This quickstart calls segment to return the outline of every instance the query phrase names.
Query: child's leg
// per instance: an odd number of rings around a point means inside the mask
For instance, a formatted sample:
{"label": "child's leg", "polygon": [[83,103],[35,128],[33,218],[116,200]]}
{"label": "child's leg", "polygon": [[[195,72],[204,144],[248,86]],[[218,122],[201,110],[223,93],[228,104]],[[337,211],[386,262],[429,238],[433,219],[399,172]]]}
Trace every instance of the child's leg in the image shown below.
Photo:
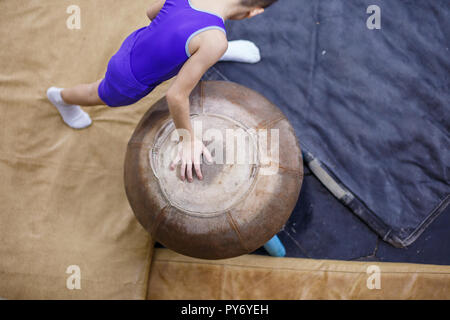
{"label": "child's leg", "polygon": [[53,103],[60,113],[65,123],[71,127],[77,129],[85,128],[91,125],[92,121],[87,113],[80,108],[80,105],[87,106],[104,105],[104,102],[98,97],[98,87],[101,81],[100,80],[90,84],[83,84],[67,89],[63,89],[52,87],[47,90],[48,99]]}
{"label": "child's leg", "polygon": [[63,100],[66,104],[72,105],[87,106],[91,106],[106,105],[100,98],[98,94],[98,89],[100,82],[103,80],[101,79],[93,83],[85,84],[81,84],[71,88],[63,89],[61,92],[61,96]]}

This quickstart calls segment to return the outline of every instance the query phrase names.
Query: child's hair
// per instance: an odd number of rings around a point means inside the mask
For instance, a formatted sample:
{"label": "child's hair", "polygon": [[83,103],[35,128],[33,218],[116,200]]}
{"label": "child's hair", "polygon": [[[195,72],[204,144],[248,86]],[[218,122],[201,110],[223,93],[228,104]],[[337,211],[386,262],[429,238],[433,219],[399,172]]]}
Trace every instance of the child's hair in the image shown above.
{"label": "child's hair", "polygon": [[257,7],[266,8],[268,7],[277,1],[278,0],[241,0],[242,5],[249,7]]}

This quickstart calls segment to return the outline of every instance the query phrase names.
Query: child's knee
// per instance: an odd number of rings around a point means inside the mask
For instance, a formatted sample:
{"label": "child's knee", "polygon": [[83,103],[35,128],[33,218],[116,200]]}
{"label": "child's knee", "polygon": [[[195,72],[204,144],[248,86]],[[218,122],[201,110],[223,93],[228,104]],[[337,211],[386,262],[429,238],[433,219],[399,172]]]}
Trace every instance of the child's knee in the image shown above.
{"label": "child's knee", "polygon": [[90,100],[97,101],[99,100],[98,89],[98,88],[100,82],[96,82],[89,85],[89,89],[88,92]]}

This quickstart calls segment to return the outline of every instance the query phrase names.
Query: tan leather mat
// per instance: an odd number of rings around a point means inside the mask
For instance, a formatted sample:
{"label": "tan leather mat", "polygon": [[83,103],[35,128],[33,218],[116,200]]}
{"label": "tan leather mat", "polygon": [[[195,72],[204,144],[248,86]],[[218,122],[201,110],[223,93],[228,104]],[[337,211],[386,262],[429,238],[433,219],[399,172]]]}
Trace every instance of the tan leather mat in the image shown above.
{"label": "tan leather mat", "polygon": [[353,262],[289,258],[278,258],[256,255],[247,255],[225,260],[209,261],[185,257],[167,249],[155,249],[149,281],[148,299],[251,299],[281,299],[286,300],[309,299],[450,299],[450,266],[445,266],[367,262]]}
{"label": "tan leather mat", "polygon": [[[52,85],[64,87],[97,80],[103,76],[109,59],[119,47],[123,39],[134,30],[147,24],[146,10],[151,2],[147,0],[126,2],[119,0],[75,1],[81,10],[81,30],[69,30],[65,24],[70,15],[65,11],[74,2],[57,0],[36,1],[22,0],[0,1],[0,160],[0,297],[25,299],[102,298],[136,299],[145,297],[148,273],[152,250],[151,239],[135,219],[126,198],[123,182],[123,165],[127,143],[137,123],[148,108],[164,94],[167,86],[163,85],[140,103],[127,108],[115,109],[100,107],[86,109],[93,120],[93,125],[86,130],[76,131],[64,125],[55,107],[46,100],[46,89]],[[69,276],[65,271],[71,265],[78,266],[81,274],[81,290],[69,290],[65,284]]]}

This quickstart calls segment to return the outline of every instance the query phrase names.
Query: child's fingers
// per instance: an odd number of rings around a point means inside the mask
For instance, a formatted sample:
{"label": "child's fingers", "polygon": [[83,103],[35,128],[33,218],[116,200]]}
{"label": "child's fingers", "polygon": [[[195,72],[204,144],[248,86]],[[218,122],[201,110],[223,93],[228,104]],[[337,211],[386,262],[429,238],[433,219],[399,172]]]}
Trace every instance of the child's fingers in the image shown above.
{"label": "child's fingers", "polygon": [[181,180],[184,181],[185,179],[186,169],[186,165],[187,165],[185,160],[183,158],[181,161],[181,173],[180,171],[181,176]]}
{"label": "child's fingers", "polygon": [[200,164],[201,163],[197,162],[193,164],[195,165],[194,166],[196,174],[199,179],[200,180],[204,179],[203,178],[201,170]]}
{"label": "child's fingers", "polygon": [[171,162],[170,168],[171,170],[175,170],[175,169],[177,165],[180,161],[181,159],[180,154],[177,154],[176,158]]}
{"label": "child's fingers", "polygon": [[189,182],[192,182],[193,181],[192,168],[192,161],[188,161],[187,163],[186,170],[187,177]]}

